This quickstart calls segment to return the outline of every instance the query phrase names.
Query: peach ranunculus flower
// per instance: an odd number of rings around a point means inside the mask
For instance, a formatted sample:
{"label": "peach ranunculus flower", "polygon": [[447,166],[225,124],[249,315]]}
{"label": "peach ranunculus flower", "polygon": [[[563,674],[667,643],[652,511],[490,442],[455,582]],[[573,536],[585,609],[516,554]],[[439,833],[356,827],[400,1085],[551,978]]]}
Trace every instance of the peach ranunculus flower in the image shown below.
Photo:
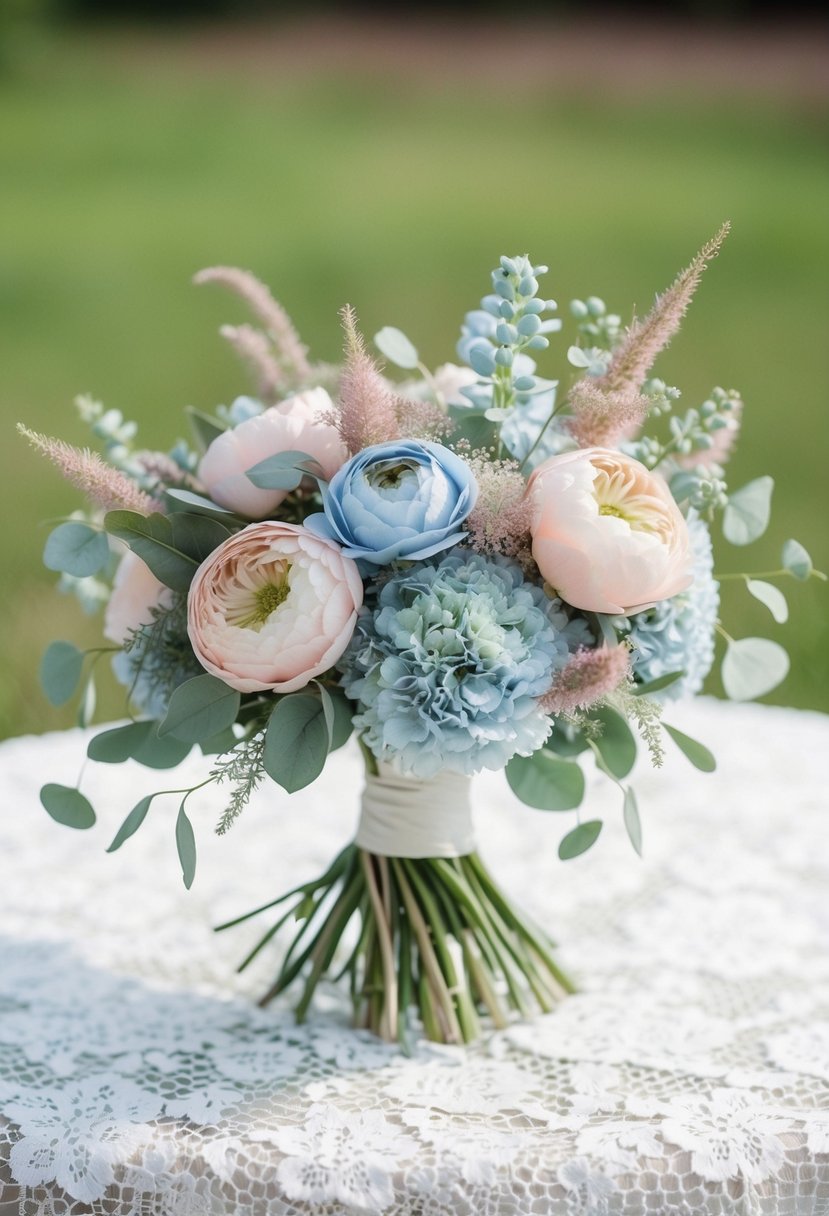
{"label": "peach ranunculus flower", "polygon": [[632,614],[679,593],[692,582],[690,545],[687,525],[664,480],[636,460],[617,451],[593,447],[551,457],[536,469],[527,484],[532,506],[532,553],[544,578],[567,603],[584,610],[613,614]]}
{"label": "peach ranunculus flower", "polygon": [[153,619],[153,610],[158,607],[169,607],[173,592],[156,578],[141,558],[128,549],[121,559],[114,578],[112,592],[105,611],[103,632],[105,637],[117,645],[123,645],[132,633],[144,625],[149,625]]}
{"label": "peach ranunculus flower", "polygon": [[352,635],[363,598],[363,584],[355,562],[342,554],[336,543],[317,537],[302,526],[277,521],[250,524],[218,547],[197,570],[188,595],[188,631],[193,649],[206,670],[240,692],[271,690],[282,693],[295,691],[329,668],[341,657]]}
{"label": "peach ranunculus flower", "polygon": [[247,518],[260,519],[269,515],[286,497],[287,491],[256,488],[246,476],[247,471],[270,456],[287,451],[306,452],[321,464],[324,477],[329,480],[348,457],[348,452],[335,426],[322,419],[333,411],[333,403],[325,389],[315,388],[300,393],[223,433],[211,442],[199,465],[198,477],[214,502]]}

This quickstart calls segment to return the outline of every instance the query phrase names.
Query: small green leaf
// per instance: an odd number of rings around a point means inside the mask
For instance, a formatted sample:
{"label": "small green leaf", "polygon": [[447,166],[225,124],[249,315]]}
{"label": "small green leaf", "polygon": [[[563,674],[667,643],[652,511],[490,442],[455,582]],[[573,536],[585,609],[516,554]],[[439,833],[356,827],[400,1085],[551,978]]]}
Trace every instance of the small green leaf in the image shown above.
{"label": "small green leaf", "polygon": [[158,728],[159,737],[170,735],[185,743],[193,744],[216,735],[235,721],[239,710],[241,698],[239,692],[231,688],[218,678],[206,673],[189,679],[175,689],[170,699],[166,715]]}
{"label": "small green leaf", "polygon": [[184,554],[199,565],[233,534],[226,523],[203,514],[188,512],[174,512],[169,517],[173,543],[176,549]]}
{"label": "small green leaf", "polygon": [[94,716],[97,703],[97,694],[95,682],[90,672],[83,691],[77,714],[77,724],[82,729],[86,729],[90,724]]}
{"label": "small green leaf", "polygon": [[638,696],[649,696],[666,688],[672,685],[684,677],[686,673],[681,670],[668,673],[647,682],[641,684],[637,684],[632,690],[633,695]]}
{"label": "small green leaf", "polygon": [[623,816],[625,828],[632,845],[638,855],[642,857],[642,828],[635,794],[632,788],[627,787],[624,792]]}
{"label": "small green leaf", "polygon": [[107,531],[125,542],[145,563],[154,575],[166,586],[176,591],[187,592],[199,563],[177,548],[174,542],[171,520],[177,516],[166,516],[156,513],[146,517],[131,511],[119,510],[106,513],[104,525]]}
{"label": "small green leaf", "polygon": [[784,543],[782,551],[782,566],[799,581],[806,581],[810,577],[813,567],[811,558],[804,546],[794,539],[789,539]]}
{"label": "small green leaf", "polygon": [[164,770],[177,767],[188,755],[192,746],[190,742],[177,739],[171,735],[161,738],[158,734],[159,723],[153,722],[145,738],[137,746],[132,757],[137,763],[154,770]]}
{"label": "small green leaf", "polygon": [[262,489],[291,491],[299,486],[304,476],[319,476],[322,471],[321,465],[313,456],[301,451],[286,451],[270,456],[247,470],[245,475],[254,486]]}
{"label": "small green leaf", "polygon": [[99,763],[121,763],[133,757],[136,749],[146,738],[155,725],[153,721],[140,721],[107,730],[93,737],[89,742],[87,749],[88,758]]}
{"label": "small green leaf", "polygon": [[768,608],[776,622],[781,624],[786,622],[788,618],[788,606],[785,596],[775,585],[760,580],[748,579],[746,583],[747,589],[752,596],[762,603]]}
{"label": "small green leaf", "polygon": [[75,694],[81,676],[84,654],[70,642],[57,641],[50,644],[43,657],[39,673],[40,682],[50,703],[55,706],[62,706]]}
{"label": "small green leaf", "polygon": [[95,813],[87,798],[74,788],[52,783],[43,786],[40,792],[40,801],[50,816],[60,824],[77,829],[88,829],[94,825],[96,818]]}
{"label": "small green leaf", "polygon": [[269,776],[290,794],[312,783],[323,769],[329,748],[329,736],[321,698],[307,693],[298,693],[282,697],[271,714],[266,733],[264,753],[264,766]]}
{"label": "small green leaf", "polygon": [[46,542],[43,554],[43,562],[48,569],[81,578],[96,574],[108,563],[110,552],[106,533],[93,528],[82,522],[70,521],[61,524],[51,532]]}
{"label": "small green leaf", "polygon": [[606,706],[590,712],[589,717],[602,724],[602,732],[593,740],[603,763],[612,775],[618,779],[624,778],[631,770],[636,758],[636,741],[624,717],[616,711]]}
{"label": "small green leaf", "polygon": [[562,758],[571,758],[581,754],[587,750],[589,745],[582,732],[577,728],[568,724],[563,725],[559,722],[556,722],[544,745],[550,751],[555,755]]}
{"label": "small green leaf", "polygon": [[455,425],[452,434],[452,442],[455,443],[462,439],[469,443],[471,450],[491,448],[497,442],[498,428],[496,424],[481,414],[464,407],[449,407],[449,415]]}
{"label": "small green leaf", "polygon": [[176,821],[175,833],[178,855],[181,866],[184,885],[189,890],[194,880],[196,865],[196,845],[193,829],[182,802]]}
{"label": "small green leaf", "polygon": [[229,726],[227,729],[209,738],[200,741],[199,746],[203,756],[211,756],[223,754],[231,750],[239,740]]}
{"label": "small green leaf", "polygon": [[185,412],[189,419],[192,431],[199,446],[203,453],[209,447],[213,440],[228,430],[228,426],[216,419],[191,406],[185,406]]}
{"label": "small green leaf", "polygon": [[385,326],[374,337],[374,343],[383,355],[398,367],[409,370],[417,368],[419,361],[419,356],[415,347],[402,331],[394,327]]}
{"label": "small green leaf", "polygon": [[789,658],[782,646],[768,639],[751,637],[729,643],[722,664],[722,679],[726,694],[732,700],[747,701],[764,695],[777,686],[786,676],[789,670]]}
{"label": "small green leaf", "polygon": [[723,532],[728,542],[739,546],[749,544],[762,536],[768,525],[771,509],[771,499],[774,483],[772,477],[764,476],[754,480],[730,495],[723,517]]}
{"label": "small green leaf", "polygon": [[356,706],[345,694],[341,689],[330,689],[329,694],[334,710],[334,716],[331,734],[332,736],[329,750],[333,752],[342,747],[349,739],[353,731],[353,716],[356,711]]}
{"label": "small green leaf", "polygon": [[558,758],[545,748],[541,748],[529,757],[513,757],[506,766],[506,777],[511,789],[522,802],[533,808],[548,811],[565,811],[574,809],[580,805],[584,795],[585,785],[584,775],[578,763]]}
{"label": "small green leaf", "polygon": [[190,491],[179,488],[169,488],[165,491],[167,498],[173,500],[175,510],[186,509],[193,513],[234,519],[236,518],[233,512],[216,504],[208,498]]}
{"label": "small green leaf", "polygon": [[561,860],[569,860],[587,851],[596,841],[604,825],[601,820],[593,820],[582,823],[564,836],[559,845],[558,855]]}
{"label": "small green leaf", "polygon": [[141,827],[155,795],[148,795],[141,799],[126,817],[106,851],[108,853],[114,852]]}
{"label": "small green leaf", "polygon": [[315,680],[313,683],[318,689],[323,709],[324,718],[328,739],[328,749],[330,752],[333,742],[333,732],[335,716],[335,710],[333,701],[329,692],[322,684]]}
{"label": "small green leaf", "polygon": [[694,767],[704,772],[713,772],[716,768],[716,760],[712,752],[701,743],[668,724],[663,722],[662,725],[674,742]]}

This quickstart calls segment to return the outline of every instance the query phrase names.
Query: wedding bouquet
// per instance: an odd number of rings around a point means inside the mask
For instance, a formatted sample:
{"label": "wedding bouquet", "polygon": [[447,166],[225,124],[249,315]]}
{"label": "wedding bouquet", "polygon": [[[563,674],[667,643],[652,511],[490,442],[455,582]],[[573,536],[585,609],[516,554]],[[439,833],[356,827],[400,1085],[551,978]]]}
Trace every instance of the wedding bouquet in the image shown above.
{"label": "wedding bouquet", "polygon": [[[596,297],[573,301],[569,385],[539,375],[535,361],[562,325],[538,284],[546,269],[523,256],[501,258],[480,308],[466,314],[457,348],[460,362],[430,370],[401,330],[385,327],[373,339],[380,354],[404,373],[393,382],[369,352],[352,309],[342,310],[346,354],[341,368],[311,361],[286,312],[251,274],[222,267],[200,272],[195,282],[228,286],[250,306],[258,325],[223,326],[222,333],[254,371],[256,391],[208,414],[188,408],[192,437],[163,452],[135,446],[136,425],[85,396],[76,405],[104,450],[102,456],[20,428],[85,496],[88,504],[51,531],[43,560],[86,605],[104,605],[104,645],[83,653],[66,640],[52,643],[42,661],[41,682],[54,705],[81,691],[81,725],[92,717],[94,665],[110,654],[130,720],[91,737],[87,756],[104,764],[136,760],[154,770],[175,767],[195,745],[205,755],[205,780],[189,789],[150,791],[129,811],[109,848],[115,851],[139,829],[154,801],[176,796],[174,835],[186,887],[194,881],[197,845],[188,811],[208,782],[226,786],[229,798],[217,830],[227,832],[261,782],[269,780],[289,794],[308,786],[353,732],[365,758],[366,780],[357,835],[323,874],[230,923],[271,912],[272,920],[243,967],[284,929],[292,934],[264,1003],[299,979],[298,1017],[304,1016],[322,977],[349,976],[356,1023],[405,1041],[414,1009],[428,1037],[449,1042],[473,1039],[483,1014],[502,1027],[512,1011],[548,1010],[571,990],[544,931],[530,924],[495,883],[474,847],[468,779],[482,769],[502,770],[518,799],[540,810],[571,813],[558,855],[570,860],[595,844],[603,823],[579,811],[585,792],[584,757],[619,786],[623,823],[637,852],[643,837],[635,795],[628,782],[640,736],[656,766],[670,742],[701,770],[715,768],[710,751],[663,720],[664,706],[699,691],[714,659],[716,632],[726,641],[721,673],[727,695],[740,700],[764,694],[786,676],[787,654],[772,640],[729,637],[719,622],[718,579],[739,577],[779,622],[787,617],[785,596],[767,577],[713,573],[710,526],[719,513],[727,541],[745,546],[767,527],[773,482],[765,475],[730,493],[723,470],[743,421],[739,393],[716,388],[700,406],[679,410],[679,390],[651,375],[655,359],[677,330],[707,263],[720,249],[726,225],[656,301],[650,313],[627,326]],[[96,815],[80,789],[49,783],[40,794],[45,809],[63,825],[89,827]],[[815,573],[804,547],[789,539],[775,575],[805,580]]]}

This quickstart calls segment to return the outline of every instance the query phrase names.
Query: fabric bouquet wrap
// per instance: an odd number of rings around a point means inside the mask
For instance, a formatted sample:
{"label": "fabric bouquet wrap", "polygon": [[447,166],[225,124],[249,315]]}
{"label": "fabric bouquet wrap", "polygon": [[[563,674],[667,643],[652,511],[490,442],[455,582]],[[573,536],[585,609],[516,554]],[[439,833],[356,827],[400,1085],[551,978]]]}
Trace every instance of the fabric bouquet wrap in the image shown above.
{"label": "fabric bouquet wrap", "polygon": [[[100,450],[81,449],[21,426],[20,430],[84,495],[86,503],[50,532],[43,561],[89,610],[102,607],[104,644],[84,653],[68,641],[54,641],[43,658],[40,680],[54,705],[79,695],[81,725],[91,724],[95,664],[110,661],[124,692],[125,721],[90,737],[88,759],[111,764],[133,759],[154,770],[176,767],[195,746],[204,756],[204,780],[187,789],[149,791],[130,809],[109,848],[124,846],[157,800],[168,813],[186,887],[195,880],[198,792],[212,782],[228,793],[218,832],[227,833],[259,785],[274,782],[273,799],[289,815],[288,795],[309,785],[353,733],[366,773],[357,835],[321,875],[218,928],[261,917],[263,935],[241,966],[269,950],[275,970],[263,1004],[292,987],[303,1019],[321,980],[348,980],[356,1024],[405,1045],[418,1035],[453,1044],[555,1005],[574,989],[554,957],[546,926],[533,925],[494,880],[475,848],[470,781],[481,770],[504,770],[511,791],[526,805],[564,817],[558,858],[567,862],[597,843],[603,823],[582,810],[587,762],[619,787],[619,811],[634,850],[642,852],[642,826],[630,775],[640,741],[658,766],[670,745],[706,772],[716,767],[710,750],[670,725],[663,715],[677,696],[697,694],[714,661],[718,633],[725,693],[736,700],[762,696],[786,676],[787,653],[771,639],[732,637],[719,622],[719,579],[736,578],[782,622],[788,609],[778,581],[819,577],[800,543],[788,539],[774,575],[713,574],[711,527],[719,515],[725,540],[744,547],[767,529],[773,481],[766,475],[730,491],[724,469],[744,419],[739,393],[717,387],[703,403],[680,409],[678,390],[653,375],[654,361],[676,332],[703,273],[726,237],[727,224],[640,318],[627,325],[596,296],[572,301],[563,381],[542,377],[536,363],[563,325],[538,284],[546,269],[523,256],[501,258],[479,308],[465,315],[455,362],[430,370],[404,332],[386,326],[367,345],[351,307],[343,308],[344,358],[338,367],[314,361],[283,308],[251,273],[221,266],[200,272],[195,282],[224,285],[247,304],[254,320],[220,330],[254,374],[254,393],[207,411],[187,408],[190,437],[163,451],[138,447],[135,424],[87,396],[75,402]],[[81,789],[49,782],[40,793],[44,808],[62,825],[89,828],[96,814]]]}

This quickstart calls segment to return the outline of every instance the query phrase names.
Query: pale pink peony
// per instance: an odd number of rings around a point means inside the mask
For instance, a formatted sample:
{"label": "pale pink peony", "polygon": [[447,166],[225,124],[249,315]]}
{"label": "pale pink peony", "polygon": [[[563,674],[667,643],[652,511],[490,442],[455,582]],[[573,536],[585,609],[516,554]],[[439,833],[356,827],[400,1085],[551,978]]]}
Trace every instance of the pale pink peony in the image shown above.
{"label": "pale pink peony", "polygon": [[153,619],[153,608],[170,606],[173,593],[155,577],[143,560],[130,550],[124,553],[115,575],[112,593],[106,608],[103,633],[107,639],[120,646],[141,626],[150,624]]}
{"label": "pale pink peony", "polygon": [[301,526],[276,521],[251,524],[219,546],[196,571],[188,596],[188,631],[195,653],[206,670],[240,692],[268,690],[283,693],[295,691],[332,666],[343,653],[351,637],[363,597],[363,584],[355,562],[342,554],[336,543],[319,538]]}
{"label": "pale pink peony", "polygon": [[588,448],[551,457],[534,471],[527,486],[533,508],[533,556],[543,576],[567,603],[584,610],[613,614],[632,614],[677,594],[692,582],[689,531],[665,481],[639,462],[619,452],[601,448]]}
{"label": "pale pink peony", "polygon": [[325,415],[333,413],[333,403],[325,389],[315,388],[298,394],[225,432],[212,441],[200,463],[198,476],[213,501],[247,518],[260,519],[269,515],[286,497],[287,491],[259,489],[246,476],[247,471],[270,456],[289,451],[306,452],[320,463],[324,477],[329,480],[349,456],[336,427],[322,420]]}

